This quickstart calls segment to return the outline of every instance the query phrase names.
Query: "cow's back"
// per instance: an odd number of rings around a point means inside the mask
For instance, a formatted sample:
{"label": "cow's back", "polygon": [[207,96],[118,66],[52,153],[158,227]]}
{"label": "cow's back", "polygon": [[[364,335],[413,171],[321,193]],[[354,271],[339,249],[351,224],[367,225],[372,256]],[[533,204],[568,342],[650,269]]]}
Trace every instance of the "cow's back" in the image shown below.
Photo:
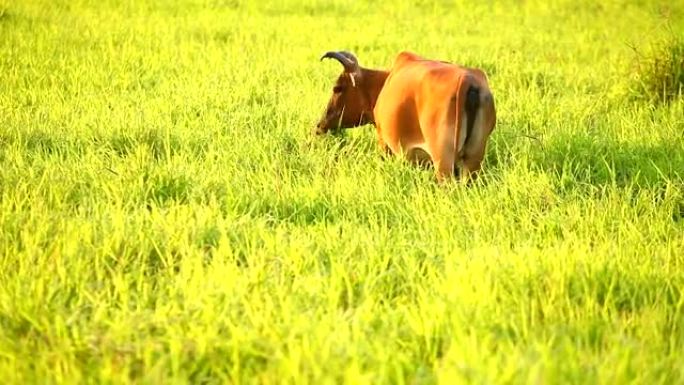
{"label": "cow's back", "polygon": [[442,131],[434,129],[446,123],[447,111],[458,87],[459,79],[463,72],[458,70],[456,66],[448,63],[426,60],[415,54],[404,52],[397,56],[385,84],[378,97],[374,112],[378,133],[395,153],[401,150],[408,151],[414,148],[419,148],[432,155],[435,151],[425,144],[439,142],[438,136]]}

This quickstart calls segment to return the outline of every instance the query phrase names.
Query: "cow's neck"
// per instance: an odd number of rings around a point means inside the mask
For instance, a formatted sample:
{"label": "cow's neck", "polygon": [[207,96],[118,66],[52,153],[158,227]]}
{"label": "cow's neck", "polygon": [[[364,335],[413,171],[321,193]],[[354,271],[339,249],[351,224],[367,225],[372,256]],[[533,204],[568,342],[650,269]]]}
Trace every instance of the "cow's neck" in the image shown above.
{"label": "cow's neck", "polygon": [[371,123],[375,124],[375,121],[373,113],[374,108],[381,90],[389,73],[388,71],[368,69],[363,69],[364,89],[369,109],[368,112],[371,116]]}

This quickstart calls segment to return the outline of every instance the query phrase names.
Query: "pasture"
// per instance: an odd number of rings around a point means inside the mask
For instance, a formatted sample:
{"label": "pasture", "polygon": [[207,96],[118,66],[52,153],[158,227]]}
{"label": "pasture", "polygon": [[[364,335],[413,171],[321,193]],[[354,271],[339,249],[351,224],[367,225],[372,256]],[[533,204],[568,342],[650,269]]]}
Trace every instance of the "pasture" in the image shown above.
{"label": "pasture", "polygon": [[[644,63],[665,42],[684,35],[684,3],[672,1],[494,1],[154,0],[0,0],[0,376],[3,384],[273,384],[684,384],[684,101],[680,95],[665,102],[648,99]],[[379,155],[373,126],[320,137],[310,135],[342,67],[336,62],[318,60],[326,50],[351,50],[367,68],[388,68],[397,52],[408,50],[433,58],[479,67],[488,73],[499,116],[478,182],[470,187],[434,184],[433,173]]]}

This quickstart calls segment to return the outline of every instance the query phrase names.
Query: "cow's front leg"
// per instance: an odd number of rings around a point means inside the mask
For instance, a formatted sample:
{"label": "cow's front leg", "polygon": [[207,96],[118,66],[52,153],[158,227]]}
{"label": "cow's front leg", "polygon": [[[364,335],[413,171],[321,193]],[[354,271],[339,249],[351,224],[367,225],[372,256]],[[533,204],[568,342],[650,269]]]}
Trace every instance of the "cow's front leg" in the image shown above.
{"label": "cow's front leg", "polygon": [[379,124],[376,124],[377,142],[378,147],[380,152],[383,157],[384,158],[385,158],[391,155],[392,153],[391,149],[383,137],[381,128]]}
{"label": "cow's front leg", "polygon": [[378,147],[381,154],[384,158],[391,156],[392,154],[391,148],[389,146],[380,136],[378,139]]}

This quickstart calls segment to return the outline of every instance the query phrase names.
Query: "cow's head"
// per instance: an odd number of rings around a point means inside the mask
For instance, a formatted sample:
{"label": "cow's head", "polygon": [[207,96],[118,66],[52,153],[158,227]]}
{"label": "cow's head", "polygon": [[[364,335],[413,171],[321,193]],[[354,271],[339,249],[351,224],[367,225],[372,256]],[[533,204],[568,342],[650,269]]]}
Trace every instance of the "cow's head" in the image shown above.
{"label": "cow's head", "polygon": [[324,134],[332,129],[356,127],[372,122],[372,107],[369,98],[369,90],[365,89],[364,69],[361,68],[356,57],[351,53],[344,51],[331,51],[324,54],[320,59],[331,58],[337,60],[343,65],[343,71],[337,79],[332,91],[332,95],[322,116],[315,129],[315,134]]}

